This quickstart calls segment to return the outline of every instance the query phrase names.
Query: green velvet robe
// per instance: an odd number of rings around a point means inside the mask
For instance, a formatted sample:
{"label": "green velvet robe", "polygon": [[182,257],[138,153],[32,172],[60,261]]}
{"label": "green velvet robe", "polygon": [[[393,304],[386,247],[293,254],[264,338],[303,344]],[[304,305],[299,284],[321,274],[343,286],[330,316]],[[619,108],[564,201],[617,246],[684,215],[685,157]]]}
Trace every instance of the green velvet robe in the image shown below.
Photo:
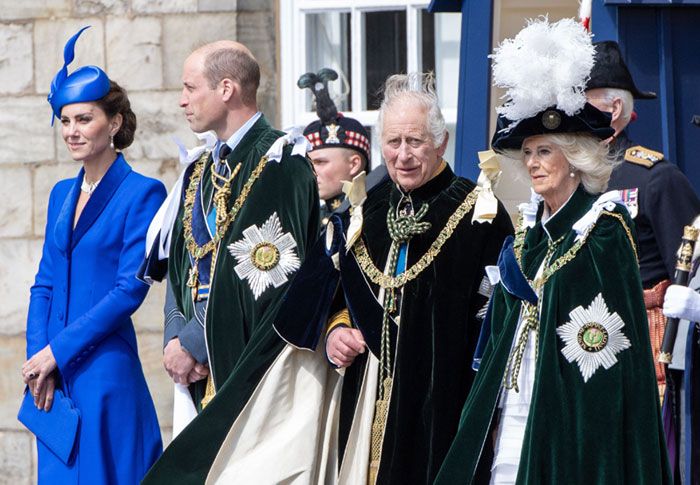
{"label": "green velvet robe", "polygon": [[[218,249],[216,268],[210,287],[205,327],[210,367],[217,393],[215,397],[166,449],[163,455],[144,479],[143,484],[202,484],[227,432],[267,369],[284,345],[272,326],[287,286],[268,287],[256,300],[248,282],[239,278],[234,269],[238,263],[226,247],[244,238],[243,231],[253,225],[260,227],[275,212],[278,216],[284,233],[290,233],[296,243],[296,254],[302,262],[307,248],[318,237],[319,203],[315,178],[309,162],[302,157],[290,155],[291,148],[287,147],[280,163],[269,161],[251,190],[236,219],[229,228]],[[272,129],[265,119],[261,117],[227,158],[232,168],[239,160],[243,164],[233,183],[228,205],[229,210],[261,158],[282,133]],[[194,315],[191,289],[186,285],[191,262],[183,238],[183,205],[173,229],[168,276],[180,309],[188,320]],[[210,172],[213,159],[209,158],[202,179],[205,199],[212,191]],[[205,379],[191,389],[198,405],[204,394]]]}
{"label": "green velvet robe", "polygon": [[[546,283],[542,291],[538,355],[532,397],[516,483],[532,485],[547,484],[585,485],[594,484],[672,484],[666,454],[639,271],[630,236],[621,221],[613,216],[602,214],[575,258],[561,268]],[[498,401],[522,303],[499,286],[495,291],[491,317],[492,332],[471,392],[465,404],[459,430],[435,483],[442,485],[488,483],[493,459],[493,434],[499,414]],[[576,361],[570,362],[562,355],[563,342],[556,332],[557,328],[570,320],[570,311],[579,306],[587,308],[598,294],[602,295],[610,313],[617,312],[624,322],[622,330],[632,346],[616,354],[617,362],[608,369],[600,366],[585,383]],[[543,224],[539,221],[527,234],[522,252],[524,274],[530,279],[534,277],[546,254],[549,241],[563,238],[549,261],[554,261],[573,246],[576,235],[571,226],[591,208],[595,198],[579,187],[565,206]],[[631,220],[624,209],[617,205],[613,213],[620,214],[628,228],[633,228]]]}
{"label": "green velvet robe", "polygon": [[[461,409],[474,379],[471,361],[482,322],[476,315],[488,300],[477,291],[485,275],[484,266],[494,264],[503,241],[513,230],[511,220],[500,203],[497,216],[491,223],[472,223],[472,211],[466,214],[433,262],[417,277],[404,286],[401,300],[400,323],[393,341],[395,369],[387,425],[384,435],[377,484],[431,484],[458,428]],[[447,166],[439,175],[410,193],[416,212],[426,203],[430,206],[423,220],[432,223],[429,230],[411,238],[407,250],[407,269],[415,264],[427,251],[449,218],[475,187],[471,181],[458,177]],[[354,323],[363,333],[371,351],[379,358],[378,337],[381,333],[381,310],[373,313],[368,309],[377,303],[378,285],[359,283],[356,274],[360,274],[352,255],[341,249],[340,269],[342,290]],[[391,243],[387,227],[387,211],[398,204],[402,192],[388,179],[369,193],[363,209],[362,238],[376,267],[384,269]],[[341,452],[345,447],[367,359],[367,353],[360,355],[345,372],[341,401],[339,441]]]}

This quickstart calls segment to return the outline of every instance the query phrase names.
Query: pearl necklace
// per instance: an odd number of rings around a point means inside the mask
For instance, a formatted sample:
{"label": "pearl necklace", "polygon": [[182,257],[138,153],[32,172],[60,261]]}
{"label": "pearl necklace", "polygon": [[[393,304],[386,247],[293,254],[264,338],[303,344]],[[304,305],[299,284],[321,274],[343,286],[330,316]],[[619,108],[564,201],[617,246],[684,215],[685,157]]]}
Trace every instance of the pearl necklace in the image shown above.
{"label": "pearl necklace", "polygon": [[100,182],[100,180],[97,181],[92,183],[87,182],[85,178],[84,178],[81,185],[81,191],[86,193],[90,195],[94,192]]}

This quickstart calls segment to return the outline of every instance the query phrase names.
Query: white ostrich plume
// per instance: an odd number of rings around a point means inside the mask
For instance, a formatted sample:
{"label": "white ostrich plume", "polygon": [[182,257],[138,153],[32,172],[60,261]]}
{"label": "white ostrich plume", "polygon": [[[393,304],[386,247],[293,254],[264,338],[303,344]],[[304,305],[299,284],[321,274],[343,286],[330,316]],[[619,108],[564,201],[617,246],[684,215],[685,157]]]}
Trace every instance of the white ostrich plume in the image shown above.
{"label": "white ostrich plume", "polygon": [[582,109],[586,101],[584,90],[594,63],[595,48],[592,44],[591,35],[578,21],[567,18],[550,24],[547,17],[528,20],[528,25],[512,39],[506,39],[497,47],[492,55],[494,85],[508,90],[503,98],[508,100],[503,105],[497,108],[497,112],[512,122],[505,131],[512,129],[519,121],[532,117],[550,107],[555,106],[570,116]]}

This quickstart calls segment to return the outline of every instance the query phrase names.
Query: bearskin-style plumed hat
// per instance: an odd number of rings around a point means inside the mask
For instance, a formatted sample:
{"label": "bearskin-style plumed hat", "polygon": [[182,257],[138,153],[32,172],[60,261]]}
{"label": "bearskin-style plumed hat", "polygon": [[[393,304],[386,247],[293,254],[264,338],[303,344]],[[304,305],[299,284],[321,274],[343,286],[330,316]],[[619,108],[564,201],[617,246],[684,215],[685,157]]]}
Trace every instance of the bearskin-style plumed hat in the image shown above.
{"label": "bearskin-style plumed hat", "polygon": [[[74,53],[75,43],[84,30],[91,26],[86,26],[81,29],[68,40],[64,48],[64,64],[52,81],[48,101],[52,108],[55,118],[60,119],[61,110],[65,105],[74,103],[95,101],[101,99],[110,91],[110,81],[105,72],[97,66],[91,65],[81,67],[68,76],[68,66],[74,59]],[[52,125],[55,120],[52,116]]]}
{"label": "bearskin-style plumed hat", "polygon": [[591,34],[579,23],[572,19],[564,19],[550,24],[546,16],[532,21],[512,39],[505,40],[492,54],[494,85],[506,89],[505,103],[497,109],[498,117],[497,128],[492,140],[494,150],[520,149],[524,140],[531,136],[558,133],[588,133],[602,140],[612,136],[614,131],[610,126],[611,116],[587,103],[584,91],[594,64],[595,49],[591,41]]}
{"label": "bearskin-style plumed hat", "polygon": [[327,82],[338,78],[338,74],[334,70],[327,68],[323,68],[317,73],[310,72],[301,76],[296,84],[302,89],[306,88],[310,89],[316,100],[316,111],[319,119],[309,124],[304,130],[304,134],[311,144],[313,150],[322,148],[337,147],[352,149],[363,155],[366,162],[366,171],[370,166],[370,137],[364,126],[358,121],[352,118],[344,116],[338,112],[335,104],[329,95]]}

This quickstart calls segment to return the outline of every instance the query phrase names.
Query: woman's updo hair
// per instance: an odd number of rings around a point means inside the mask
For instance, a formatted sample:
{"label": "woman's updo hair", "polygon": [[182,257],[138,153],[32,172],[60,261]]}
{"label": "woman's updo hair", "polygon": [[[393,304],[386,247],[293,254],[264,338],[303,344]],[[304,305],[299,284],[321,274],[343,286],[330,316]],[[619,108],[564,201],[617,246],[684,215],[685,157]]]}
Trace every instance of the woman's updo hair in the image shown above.
{"label": "woman's updo hair", "polygon": [[118,132],[114,135],[113,140],[114,148],[120,150],[126,148],[132,144],[134,137],[137,124],[136,117],[131,108],[129,99],[125,90],[115,82],[110,80],[110,89],[104,97],[96,101],[96,104],[111,118],[118,114],[122,114],[122,123]]}

